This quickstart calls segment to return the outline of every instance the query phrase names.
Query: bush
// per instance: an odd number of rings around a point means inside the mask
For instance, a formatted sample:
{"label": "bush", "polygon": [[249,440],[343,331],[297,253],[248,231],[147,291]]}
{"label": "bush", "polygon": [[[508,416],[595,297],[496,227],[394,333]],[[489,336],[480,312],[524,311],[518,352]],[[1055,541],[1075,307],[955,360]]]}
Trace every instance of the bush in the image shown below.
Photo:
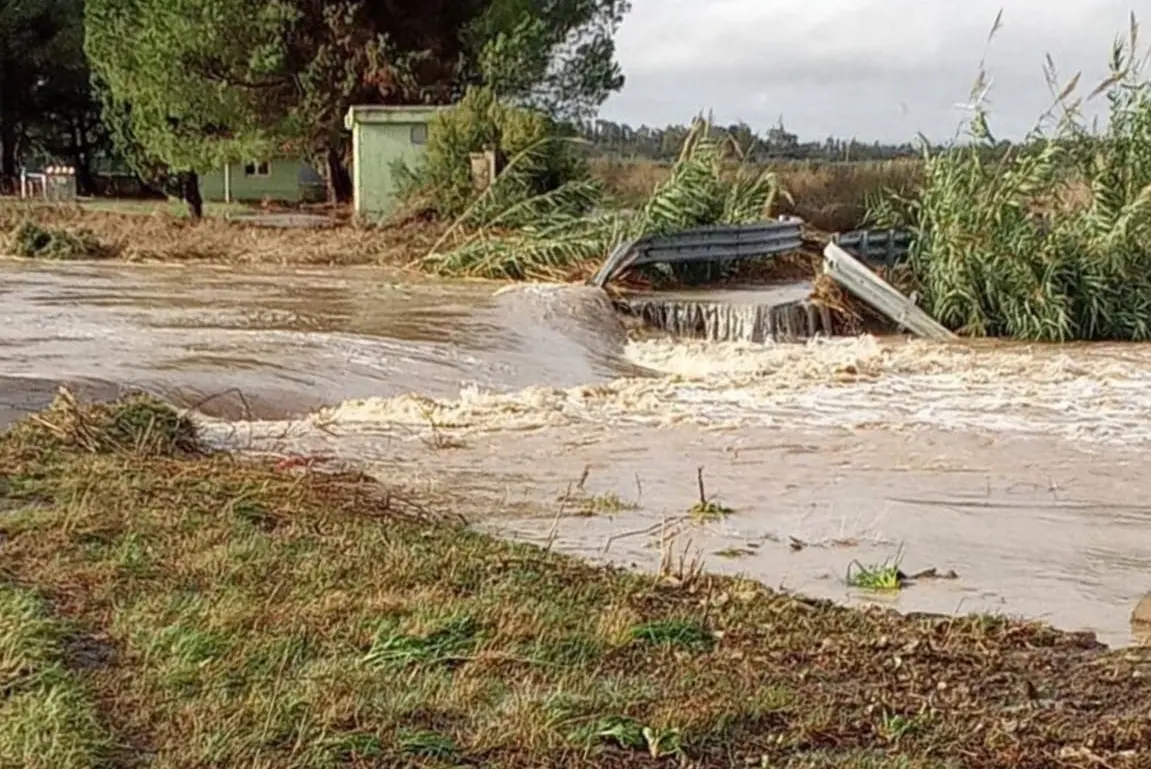
{"label": "bush", "polygon": [[1046,341],[1105,339],[1142,340],[1151,337],[1151,84],[1139,75],[1134,35],[1129,43],[1115,45],[1111,77],[1097,89],[1109,99],[1109,123],[1102,135],[1091,134],[1063,88],[1064,115],[1051,135],[1037,129],[1026,143],[996,161],[986,149],[994,144],[983,109],[978,109],[971,125],[972,143],[924,156],[924,184],[915,196],[889,196],[872,211],[879,225],[909,228],[913,234],[909,263],[912,279],[926,309],[945,325],[962,333]]}
{"label": "bush", "polygon": [[[465,224],[484,225],[514,206],[572,183],[583,184],[586,194],[569,202],[584,210],[598,200],[597,186],[591,181],[587,163],[574,147],[574,138],[545,114],[501,103],[490,88],[472,87],[455,109],[437,115],[430,124],[426,152],[414,169],[400,164],[396,169],[401,197],[411,206],[433,211],[438,217],[455,218],[467,214]],[[506,165],[488,195],[478,196],[472,184],[470,154],[493,149]]]}

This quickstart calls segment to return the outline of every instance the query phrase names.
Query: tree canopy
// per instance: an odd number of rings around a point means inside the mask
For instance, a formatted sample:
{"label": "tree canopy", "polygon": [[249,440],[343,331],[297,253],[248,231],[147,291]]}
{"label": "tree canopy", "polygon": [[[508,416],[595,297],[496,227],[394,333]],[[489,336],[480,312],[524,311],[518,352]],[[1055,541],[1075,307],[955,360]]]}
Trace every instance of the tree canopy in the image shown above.
{"label": "tree canopy", "polygon": [[137,155],[137,167],[156,163],[178,171],[200,172],[243,157],[288,152],[322,161],[333,197],[344,200],[351,194],[346,172],[350,145],[341,121],[351,104],[447,103],[460,97],[467,85],[501,77],[499,92],[562,115],[585,116],[623,84],[610,38],[628,6],[619,0],[431,0],[418,4],[389,0],[87,0],[86,49],[95,75],[103,85],[105,106],[121,147]]}
{"label": "tree canopy", "polygon": [[88,74],[82,48],[82,6],[80,0],[0,0],[0,173],[8,182],[16,175],[19,157],[49,154],[74,157],[87,154],[99,142],[100,132],[97,113],[88,86]]}
{"label": "tree canopy", "polygon": [[501,95],[544,110],[559,119],[582,120],[594,116],[607,97],[624,86],[624,77],[615,57],[614,34],[631,5],[628,0],[556,0],[546,3],[536,0],[496,0],[469,32],[478,56],[480,78]]}

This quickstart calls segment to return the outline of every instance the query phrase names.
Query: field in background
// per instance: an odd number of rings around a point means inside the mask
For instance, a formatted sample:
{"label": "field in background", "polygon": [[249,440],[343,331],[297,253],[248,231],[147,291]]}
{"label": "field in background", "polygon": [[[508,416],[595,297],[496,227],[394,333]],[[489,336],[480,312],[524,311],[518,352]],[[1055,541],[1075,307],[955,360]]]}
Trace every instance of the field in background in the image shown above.
{"label": "field in background", "polygon": [[[798,215],[815,228],[828,232],[845,231],[861,227],[866,217],[868,199],[887,189],[905,191],[922,180],[922,166],[918,160],[893,160],[887,161],[842,163],[795,161],[781,161],[765,167],[778,174],[782,187],[790,193],[793,203],[780,199],[777,213]],[[621,206],[636,206],[646,200],[655,186],[668,178],[672,167],[671,163],[646,160],[624,160],[601,158],[592,161],[592,173],[606,185]]]}

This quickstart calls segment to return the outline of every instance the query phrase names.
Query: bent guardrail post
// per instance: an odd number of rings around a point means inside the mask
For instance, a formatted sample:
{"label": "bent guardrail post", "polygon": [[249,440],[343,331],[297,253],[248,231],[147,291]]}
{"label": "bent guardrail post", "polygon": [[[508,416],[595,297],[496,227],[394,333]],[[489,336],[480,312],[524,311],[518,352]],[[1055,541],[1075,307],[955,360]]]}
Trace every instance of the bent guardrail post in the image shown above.
{"label": "bent guardrail post", "polygon": [[954,340],[957,336],[932,318],[910,300],[852,256],[836,243],[827,243],[824,252],[825,269],[836,281],[850,292],[901,326],[920,336],[939,341]]}
{"label": "bent guardrail post", "polygon": [[643,238],[622,241],[612,251],[599,270],[589,283],[599,288],[603,288],[617,272],[630,266],[629,256],[633,255],[635,248]]}

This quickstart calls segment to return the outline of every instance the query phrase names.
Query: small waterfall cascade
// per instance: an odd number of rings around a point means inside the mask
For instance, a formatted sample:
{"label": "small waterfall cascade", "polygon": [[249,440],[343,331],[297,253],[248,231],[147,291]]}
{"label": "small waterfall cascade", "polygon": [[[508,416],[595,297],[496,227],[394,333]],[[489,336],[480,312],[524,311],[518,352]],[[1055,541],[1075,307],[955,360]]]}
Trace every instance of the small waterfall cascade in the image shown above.
{"label": "small waterfall cascade", "polygon": [[770,341],[801,341],[820,335],[831,335],[833,331],[832,317],[827,308],[815,305],[807,298],[809,289],[771,292],[743,290],[708,292],[680,292],[664,294],[635,294],[618,300],[626,312],[646,326],[679,336],[717,341],[740,341],[760,343]]}

